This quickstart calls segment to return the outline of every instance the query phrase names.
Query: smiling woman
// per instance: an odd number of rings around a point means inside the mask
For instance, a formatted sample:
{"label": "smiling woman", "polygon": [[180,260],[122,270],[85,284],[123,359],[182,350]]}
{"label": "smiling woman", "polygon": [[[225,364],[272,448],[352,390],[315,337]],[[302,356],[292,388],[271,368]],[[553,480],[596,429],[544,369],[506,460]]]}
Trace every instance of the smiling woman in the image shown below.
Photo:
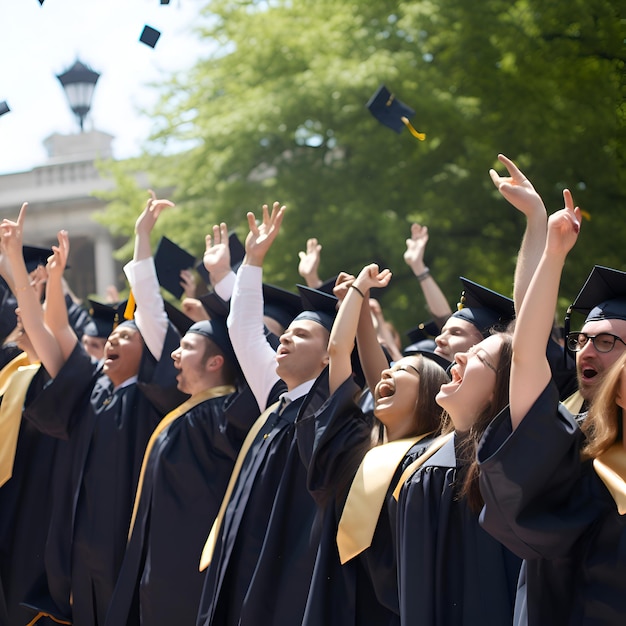
{"label": "smiling woman", "polygon": [[[115,157],[119,159],[137,155],[142,142],[149,134],[152,122],[141,110],[150,110],[158,99],[158,90],[148,85],[164,79],[171,73],[188,69],[212,45],[195,37],[191,29],[198,23],[200,3],[195,0],[182,0],[166,5],[150,0],[107,0],[58,0],[40,5],[36,1],[3,0],[3,12],[10,13],[11,20],[2,20],[0,27],[0,56],[11,61],[3,64],[0,101],[6,100],[11,110],[0,118],[0,140],[5,149],[0,154],[0,173],[21,171],[42,164],[47,156],[42,141],[53,133],[76,133],[78,129],[56,76],[66,70],[78,57],[102,75],[95,90],[91,113],[86,121],[86,129],[94,128],[111,134],[116,138]],[[141,43],[138,39],[146,23],[162,32],[157,44],[153,49]]]}

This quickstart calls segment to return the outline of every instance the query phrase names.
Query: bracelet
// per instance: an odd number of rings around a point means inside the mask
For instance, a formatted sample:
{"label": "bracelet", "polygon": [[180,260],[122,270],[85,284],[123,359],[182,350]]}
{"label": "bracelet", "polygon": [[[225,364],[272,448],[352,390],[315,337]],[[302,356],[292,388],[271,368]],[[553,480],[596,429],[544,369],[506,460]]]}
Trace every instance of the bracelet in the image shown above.
{"label": "bracelet", "polygon": [[424,280],[430,276],[430,271],[428,267],[426,267],[424,271],[418,275],[416,277],[419,282],[423,282]]}
{"label": "bracelet", "polygon": [[351,284],[350,287],[356,291],[362,298],[365,298],[365,296],[363,292],[354,284]]}

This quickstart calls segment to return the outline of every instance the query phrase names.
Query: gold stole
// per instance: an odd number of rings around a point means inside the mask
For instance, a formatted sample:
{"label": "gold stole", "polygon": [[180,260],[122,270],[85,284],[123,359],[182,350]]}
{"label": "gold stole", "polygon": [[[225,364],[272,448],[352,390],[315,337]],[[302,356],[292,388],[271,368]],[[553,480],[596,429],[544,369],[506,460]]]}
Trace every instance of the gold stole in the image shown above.
{"label": "gold stole", "polygon": [[576,391],[565,400],[562,403],[568,411],[574,415],[576,415],[580,412],[584,402],[583,398],[579,391]]}
{"label": "gold stole", "polygon": [[626,451],[623,446],[623,442],[618,442],[594,460],[593,465],[594,469],[605,485],[613,498],[617,506],[620,515],[626,514]]}
{"label": "gold stole", "polygon": [[361,462],[351,485],[338,526],[336,540],[341,564],[345,563],[359,554],[370,546],[388,489],[399,464],[413,445],[432,433],[426,433],[417,437],[399,440],[377,446],[368,451]]}
{"label": "gold stole", "polygon": [[258,433],[267,420],[270,414],[275,411],[281,401],[278,401],[268,407],[257,419],[248,432],[240,450],[219,510],[203,549],[200,560],[199,571],[205,570],[209,565],[212,559],[217,542],[218,533],[222,524],[224,515],[229,502],[243,463],[249,449]]}
{"label": "gold stole", "polygon": [[26,626],[34,626],[41,618],[46,617],[50,619],[56,623],[71,626],[72,622],[59,619],[46,612],[39,612],[34,619],[29,622]]}
{"label": "gold stole", "polygon": [[140,472],[128,534],[128,540],[130,540],[136,517],[148,462],[151,451],[159,435],[173,422],[199,404],[211,398],[223,396],[233,393],[235,391],[235,387],[228,385],[221,385],[205,390],[194,395],[167,414],[158,424],[152,434],[146,446]]}
{"label": "gold stole", "polygon": [[12,476],[13,467],[21,422],[25,398],[32,379],[40,368],[40,364],[28,364],[28,357],[24,354],[20,354],[5,366],[0,373],[0,392],[3,397],[0,409],[0,486],[4,485]]}
{"label": "gold stole", "polygon": [[403,485],[415,472],[422,465],[441,448],[454,437],[454,431],[452,432],[441,436],[434,440],[427,450],[417,459],[406,468],[399,480],[394,490],[393,495],[394,499],[398,500],[400,491]]}

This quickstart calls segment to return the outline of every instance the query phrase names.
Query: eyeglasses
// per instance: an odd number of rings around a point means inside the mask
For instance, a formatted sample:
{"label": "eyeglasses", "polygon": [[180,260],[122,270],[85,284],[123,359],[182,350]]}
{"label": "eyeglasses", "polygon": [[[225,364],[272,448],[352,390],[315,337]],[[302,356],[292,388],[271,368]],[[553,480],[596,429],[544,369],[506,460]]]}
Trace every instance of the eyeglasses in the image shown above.
{"label": "eyeglasses", "polygon": [[568,349],[574,352],[581,351],[590,339],[597,352],[602,353],[607,353],[612,351],[618,341],[626,346],[626,342],[619,337],[609,333],[601,333],[595,336],[590,335],[582,332],[572,332],[567,335],[567,345]]}
{"label": "eyeglasses", "polygon": [[497,368],[492,364],[473,347],[467,352],[472,356],[477,357],[480,362],[487,367],[497,374]]}

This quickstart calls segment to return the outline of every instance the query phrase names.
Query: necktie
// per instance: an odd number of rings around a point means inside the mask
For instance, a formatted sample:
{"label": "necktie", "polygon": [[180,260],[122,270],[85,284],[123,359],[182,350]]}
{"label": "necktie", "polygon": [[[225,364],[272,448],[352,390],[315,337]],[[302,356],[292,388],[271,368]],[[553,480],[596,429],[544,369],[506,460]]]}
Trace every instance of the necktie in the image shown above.
{"label": "necktie", "polygon": [[626,450],[624,450],[623,444],[619,441],[593,461],[593,465],[594,469],[605,485],[616,503],[620,515],[626,514]]}
{"label": "necktie", "polygon": [[400,478],[394,490],[393,495],[394,499],[398,500],[400,491],[403,485],[416,471],[422,465],[442,447],[453,438],[455,433],[453,432],[443,435],[434,440],[427,450],[417,459],[406,468]]}
{"label": "necktie", "polygon": [[417,437],[399,440],[374,447],[364,456],[351,485],[338,526],[336,539],[341,563],[345,563],[359,554],[370,546],[388,489],[399,464],[413,445],[432,433],[426,433]]}
{"label": "necktie", "polygon": [[[6,483],[12,476],[13,467],[25,398],[32,379],[40,368],[40,363],[31,365],[19,365],[10,378],[10,382],[4,394],[0,408],[0,486]],[[14,363],[15,359],[4,368],[5,369]]]}
{"label": "necktie", "polygon": [[228,395],[235,392],[235,387],[231,386],[218,386],[204,391],[194,395],[166,415],[159,423],[153,432],[146,446],[144,454],[137,486],[131,520],[128,535],[128,539],[130,539],[136,518],[144,480],[150,454],[159,435],[173,422],[199,404],[211,398]]}
{"label": "necktie", "polygon": [[275,403],[267,408],[259,417],[251,427],[241,447],[217,516],[214,522],[202,552],[199,569],[201,571],[205,570],[211,562],[220,528],[222,524],[225,512],[231,497],[236,482],[247,453],[260,430],[267,420],[268,416],[278,409],[284,408],[286,401],[281,408],[280,406],[284,396],[280,401]]}

